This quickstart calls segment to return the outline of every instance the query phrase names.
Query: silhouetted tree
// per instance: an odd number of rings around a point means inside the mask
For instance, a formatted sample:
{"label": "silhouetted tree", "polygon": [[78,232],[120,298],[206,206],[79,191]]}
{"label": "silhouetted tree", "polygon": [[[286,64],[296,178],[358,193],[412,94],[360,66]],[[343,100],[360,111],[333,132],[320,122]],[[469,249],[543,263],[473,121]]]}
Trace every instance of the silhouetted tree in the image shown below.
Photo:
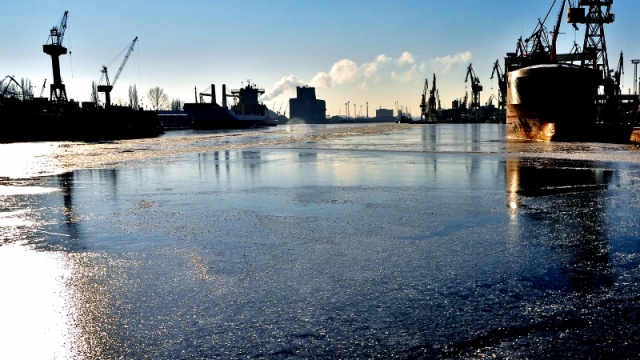
{"label": "silhouetted tree", "polygon": [[174,111],[182,111],[183,104],[182,100],[178,99],[173,99],[171,102],[171,110]]}
{"label": "silhouetted tree", "polygon": [[20,85],[22,89],[22,98],[25,99],[32,99],[33,97],[33,93],[32,89],[31,80],[29,79],[21,78]]}
{"label": "silhouetted tree", "polygon": [[154,87],[149,90],[147,94],[148,101],[150,106],[152,110],[156,110],[167,109],[169,106],[169,101],[167,95],[162,88],[158,87]]}
{"label": "silhouetted tree", "polygon": [[97,85],[95,81],[93,81],[92,84],[92,88],[91,92],[90,101],[97,107],[99,102],[99,98],[97,89]]}
{"label": "silhouetted tree", "polygon": [[132,109],[138,109],[139,107],[139,99],[138,97],[136,85],[135,84],[129,86],[129,103]]}

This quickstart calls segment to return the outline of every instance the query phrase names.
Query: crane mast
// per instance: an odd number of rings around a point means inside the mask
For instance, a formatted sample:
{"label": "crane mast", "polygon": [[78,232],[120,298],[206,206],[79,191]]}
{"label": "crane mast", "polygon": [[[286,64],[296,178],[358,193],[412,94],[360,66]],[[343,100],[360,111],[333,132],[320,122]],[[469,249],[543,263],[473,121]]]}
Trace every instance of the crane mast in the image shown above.
{"label": "crane mast", "polygon": [[61,79],[59,57],[61,55],[67,54],[67,49],[62,44],[67,25],[68,11],[65,11],[59,26],[55,26],[51,28],[49,38],[48,36],[47,44],[43,45],[43,52],[51,56],[53,73],[53,82],[50,86],[50,101],[60,104],[63,104],[67,102],[66,88]]}
{"label": "crane mast", "polygon": [[118,79],[130,55],[134,49],[134,47],[139,37],[135,37],[130,46],[122,62],[114,79],[112,83],[110,83],[107,66],[103,65],[101,70],[102,74],[101,83],[104,81],[107,85],[97,85],[97,91],[105,93],[105,107],[110,107],[111,103],[110,94]]}

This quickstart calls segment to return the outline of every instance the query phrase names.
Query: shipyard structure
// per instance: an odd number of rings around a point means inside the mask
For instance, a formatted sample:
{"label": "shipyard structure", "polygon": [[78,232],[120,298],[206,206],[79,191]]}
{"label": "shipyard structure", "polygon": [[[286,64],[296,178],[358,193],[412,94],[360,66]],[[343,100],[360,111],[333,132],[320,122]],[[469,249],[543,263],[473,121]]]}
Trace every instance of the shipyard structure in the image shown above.
{"label": "shipyard structure", "polygon": [[35,141],[89,141],[125,139],[157,136],[164,131],[156,113],[138,108],[111,105],[109,96],[135,44],[137,36],[132,44],[113,81],[109,81],[106,65],[102,71],[106,84],[97,87],[97,91],[105,93],[106,99],[104,108],[98,106],[97,101],[80,103],[68,98],[65,85],[62,81],[59,56],[67,54],[67,48],[62,44],[67,26],[68,11],[65,11],[60,24],[51,28],[47,43],[42,46],[43,52],[51,57],[53,81],[50,85],[50,98],[43,97],[45,88],[46,79],[39,97],[35,97],[29,87],[24,87],[11,76],[6,76],[0,83],[0,118],[3,122],[3,130],[0,134],[0,143]]}
{"label": "shipyard structure", "polygon": [[294,122],[317,124],[327,123],[326,114],[326,101],[316,98],[315,87],[301,86],[296,87],[297,94],[297,98],[291,98],[289,101],[290,114],[289,118],[289,122]]}

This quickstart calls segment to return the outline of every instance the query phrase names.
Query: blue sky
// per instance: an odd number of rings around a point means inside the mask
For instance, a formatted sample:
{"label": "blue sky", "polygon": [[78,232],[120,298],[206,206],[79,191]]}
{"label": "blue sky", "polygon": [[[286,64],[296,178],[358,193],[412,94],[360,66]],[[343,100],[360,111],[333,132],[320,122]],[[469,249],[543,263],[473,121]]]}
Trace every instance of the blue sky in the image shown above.
{"label": "blue sky", "polygon": [[[102,65],[108,65],[110,77],[114,77],[124,57],[124,51],[138,35],[139,40],[112,93],[112,100],[127,99],[128,86],[135,84],[141,97],[153,86],[161,86],[170,98],[191,102],[194,98],[194,86],[201,91],[212,83],[216,84],[220,103],[221,83],[236,89],[249,80],[266,90],[265,101],[271,108],[285,110],[289,97],[295,97],[295,85],[315,85],[318,98],[326,100],[328,115],[344,114],[346,101],[364,114],[368,102],[370,116],[379,108],[395,108],[397,103],[419,116],[419,104],[425,78],[431,80],[435,72],[443,107],[450,107],[452,100],[463,97],[470,87],[464,80],[470,62],[484,89],[480,96],[482,104],[493,94],[497,95],[497,81],[490,79],[494,61],[515,50],[517,38],[531,34],[539,18],[544,17],[554,0],[517,1],[485,0],[308,1],[304,0],[174,1],[48,1],[14,1],[3,4],[0,74],[30,79],[38,96],[44,80],[52,81],[50,58],[41,51],[52,26],[58,25],[65,10],[69,11],[68,25],[63,43],[72,54],[61,57],[61,72],[69,97],[79,101],[88,101],[92,82],[100,79]],[[612,8],[617,20],[605,28],[611,67],[616,67],[621,50],[625,57],[624,91],[633,87],[633,67],[630,59],[640,58],[640,21],[640,2],[636,0],[616,0]],[[569,51],[575,39],[582,46],[584,26],[577,33],[565,22],[559,40],[560,51]],[[558,16],[558,7],[551,15],[553,21]]]}

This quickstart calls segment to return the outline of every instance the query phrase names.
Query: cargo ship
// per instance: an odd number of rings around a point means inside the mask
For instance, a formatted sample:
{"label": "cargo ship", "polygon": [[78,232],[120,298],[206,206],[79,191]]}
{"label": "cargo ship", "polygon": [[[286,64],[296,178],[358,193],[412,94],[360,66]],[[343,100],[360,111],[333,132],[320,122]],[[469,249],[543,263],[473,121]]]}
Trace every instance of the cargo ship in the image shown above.
{"label": "cargo ship", "polygon": [[[226,94],[226,85],[222,84],[222,106],[216,102],[215,84],[210,86],[211,93],[203,92],[196,96],[196,102],[192,103],[186,103],[182,106],[184,111],[192,120],[192,128],[210,130],[241,129],[252,128],[258,126],[272,126],[277,124],[276,120],[273,115],[264,104],[260,103],[258,99],[260,95],[264,93],[264,89],[260,89],[248,82],[247,85],[237,90],[232,90],[230,94]],[[228,96],[234,99],[234,104],[229,107],[227,103]],[[207,103],[204,99],[205,96],[211,96],[211,101]]]}
{"label": "cargo ship", "polygon": [[235,89],[231,91],[231,96],[234,100],[234,105],[231,106],[231,110],[239,120],[253,121],[257,120],[256,126],[273,126],[278,124],[273,112],[270,111],[265,104],[259,102],[259,97],[265,93],[265,90],[256,86],[256,85],[247,80],[247,84],[239,89]]}
{"label": "cargo ship", "polygon": [[576,47],[568,54],[557,54],[556,40],[560,31],[560,26],[567,0],[562,0],[558,17],[553,31],[549,32],[544,25],[545,21],[540,21],[533,34],[525,40],[519,39],[516,51],[505,56],[506,82],[507,138],[514,139],[549,141],[587,141],[624,143],[629,142],[638,117],[638,95],[622,95],[620,91],[620,75],[622,71],[622,56],[617,70],[609,71],[607,52],[604,39],[604,25],[613,22],[614,18],[610,11],[613,0],[579,0],[576,7],[567,9],[567,22],[574,24],[584,24],[586,28],[583,49]]}

